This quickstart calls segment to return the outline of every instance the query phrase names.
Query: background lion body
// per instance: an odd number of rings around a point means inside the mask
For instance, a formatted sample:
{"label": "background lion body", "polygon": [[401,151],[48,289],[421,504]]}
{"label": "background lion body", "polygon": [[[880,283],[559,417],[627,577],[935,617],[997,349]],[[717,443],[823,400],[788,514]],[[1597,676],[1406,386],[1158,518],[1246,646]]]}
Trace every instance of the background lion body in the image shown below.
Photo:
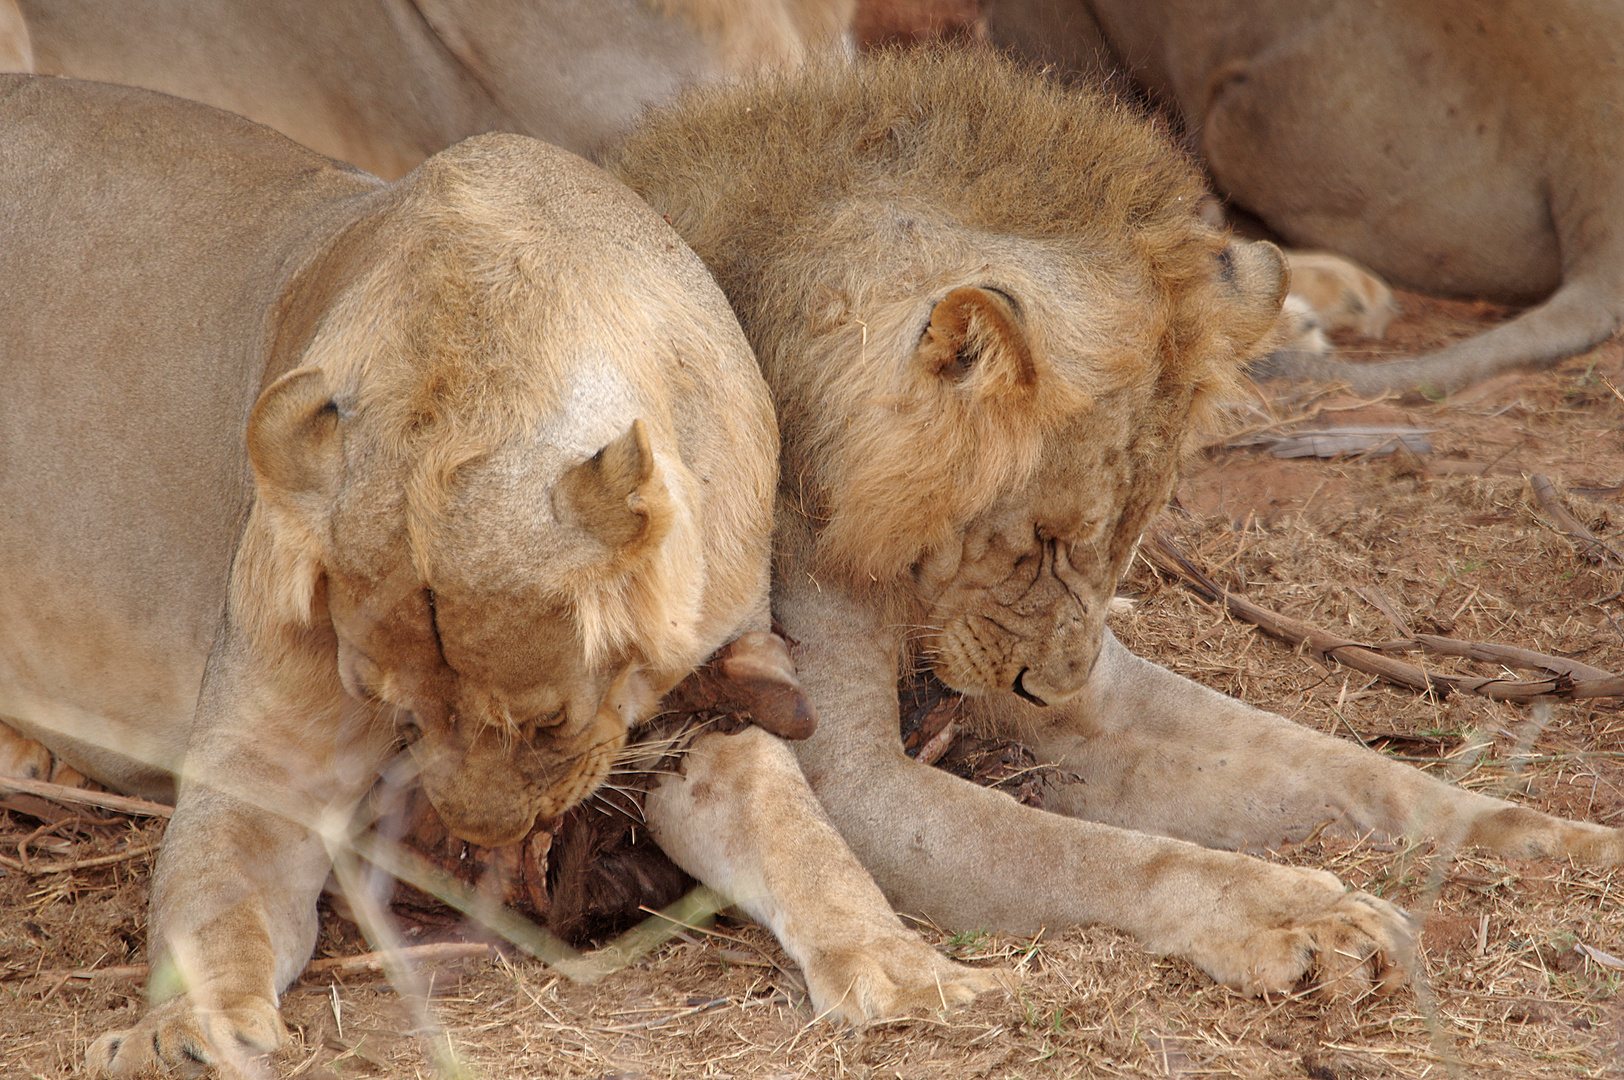
{"label": "background lion body", "polygon": [[854,0],[297,0],[192,3],[188,0],[7,0],[0,4],[0,69],[73,76],[144,87],[212,104],[267,124],[314,149],[387,178],[399,176],[430,155],[464,137],[495,130],[528,134],[585,155],[623,132],[645,102],[662,99],[687,82],[725,77],[760,65],[791,62],[812,49],[839,41],[851,20]]}
{"label": "background lion body", "polygon": [[1590,348],[1616,331],[1624,318],[1624,231],[1619,228],[1624,121],[1624,15],[1608,0],[1524,0],[1486,5],[1459,0],[1412,4],[1238,0],[1215,4],[1168,0],[994,0],[986,12],[994,40],[1072,73],[1124,72],[1157,101],[1176,111],[1219,187],[1235,204],[1258,215],[1288,243],[1345,254],[1406,289],[1541,305],[1516,321],[1422,359],[1369,370],[1334,364],[1301,372],[1350,382],[1365,389],[1426,383],[1448,390],[1514,365],[1544,363]]}

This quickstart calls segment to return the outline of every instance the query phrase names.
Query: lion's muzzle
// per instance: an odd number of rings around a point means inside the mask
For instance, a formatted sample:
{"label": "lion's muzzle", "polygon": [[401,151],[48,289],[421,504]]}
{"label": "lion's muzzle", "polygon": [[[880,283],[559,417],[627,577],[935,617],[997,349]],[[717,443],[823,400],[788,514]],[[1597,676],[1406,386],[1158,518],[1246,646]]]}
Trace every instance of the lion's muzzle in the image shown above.
{"label": "lion's muzzle", "polygon": [[1048,657],[1047,662],[1035,667],[1023,667],[1016,676],[1011,688],[1016,695],[1037,706],[1044,707],[1061,703],[1076,695],[1086,686],[1099,655],[1098,640],[1096,636],[1093,650],[1086,653],[1072,652]]}
{"label": "lion's muzzle", "polygon": [[519,841],[529,832],[539,813],[540,802],[522,770],[514,763],[514,748],[499,730],[490,729],[480,732],[470,745],[456,733],[443,740],[421,739],[412,746],[422,768],[422,781],[426,794],[450,831],[466,842],[495,848]]}

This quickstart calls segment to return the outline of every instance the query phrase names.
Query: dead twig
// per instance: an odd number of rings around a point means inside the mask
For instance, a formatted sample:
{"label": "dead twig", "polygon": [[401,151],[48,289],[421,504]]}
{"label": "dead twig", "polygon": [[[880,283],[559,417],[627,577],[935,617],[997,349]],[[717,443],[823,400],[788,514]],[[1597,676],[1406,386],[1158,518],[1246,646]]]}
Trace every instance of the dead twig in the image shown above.
{"label": "dead twig", "polygon": [[1444,695],[1451,691],[1467,692],[1495,700],[1526,702],[1548,697],[1567,699],[1624,696],[1624,677],[1576,679],[1564,672],[1545,679],[1524,681],[1451,675],[1427,671],[1419,666],[1394,659],[1359,642],[1327,632],[1302,621],[1272,611],[1224,589],[1193,564],[1171,539],[1158,532],[1148,533],[1141,550],[1154,565],[1191,586],[1204,600],[1223,604],[1232,615],[1272,635],[1363,672],[1414,690]]}
{"label": "dead twig", "polygon": [[0,865],[16,871],[36,876],[100,867],[155,853],[158,845],[143,845],[104,856],[47,863],[39,863],[32,861],[23,862],[0,856]]}
{"label": "dead twig", "polygon": [[405,961],[413,964],[463,959],[478,959],[493,956],[496,947],[488,943],[468,942],[441,942],[405,947],[392,954],[386,951],[377,951],[349,956],[330,957],[313,960],[304,971],[306,975],[328,973],[348,974],[371,971],[381,971],[386,963]]}
{"label": "dead twig", "polygon": [[1610,566],[1624,566],[1624,557],[1598,538],[1590,529],[1571,515],[1563,505],[1553,483],[1543,475],[1535,474],[1530,477],[1530,483],[1533,493],[1543,509],[1555,522],[1559,531],[1565,534],[1573,543],[1578,554],[1587,561]]}
{"label": "dead twig", "polygon": [[[370,952],[356,955],[314,959],[305,969],[304,975],[329,973],[348,974],[382,970],[385,963],[396,959],[416,963],[483,958],[494,955],[496,947],[487,943],[463,942],[441,942],[406,947],[392,955],[383,951]],[[0,977],[29,977],[56,980],[60,983],[68,980],[117,979],[138,979],[148,977],[150,967],[145,964],[49,971],[9,972]]]}
{"label": "dead twig", "polygon": [[1575,680],[1606,680],[1618,678],[1614,673],[1570,659],[1499,644],[1466,641],[1442,636],[1416,633],[1411,635],[1412,641],[1431,653],[1496,663],[1512,668],[1539,670],[1555,675],[1565,675]]}
{"label": "dead twig", "polygon": [[34,795],[67,805],[88,805],[137,816],[170,818],[173,812],[173,807],[147,800],[105,792],[92,791],[49,782],[22,778],[0,778],[0,790]]}
{"label": "dead twig", "polygon": [[57,986],[69,980],[88,980],[96,978],[119,979],[134,979],[145,978],[149,972],[149,967],[145,964],[51,971],[17,970],[0,972],[0,980],[24,978],[36,978],[57,980]]}

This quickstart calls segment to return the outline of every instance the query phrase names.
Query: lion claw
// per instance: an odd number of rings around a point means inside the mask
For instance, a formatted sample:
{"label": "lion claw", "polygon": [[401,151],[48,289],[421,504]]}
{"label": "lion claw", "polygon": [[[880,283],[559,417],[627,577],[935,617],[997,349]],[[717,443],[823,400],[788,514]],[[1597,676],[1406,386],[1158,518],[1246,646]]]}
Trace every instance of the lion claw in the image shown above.
{"label": "lion claw", "polygon": [[1251,960],[1237,988],[1258,996],[1306,990],[1314,996],[1333,1000],[1396,992],[1404,986],[1414,963],[1416,936],[1415,921],[1401,908],[1366,892],[1346,892],[1329,909],[1303,920],[1253,935],[1245,947]]}
{"label": "lion claw", "polygon": [[912,934],[903,932],[890,941],[865,943],[837,949],[821,949],[803,965],[809,994],[817,1016],[856,1025],[883,1019],[922,1012],[940,1012],[969,1002],[981,993],[1011,986],[1011,975],[1003,969],[972,968],[949,959]]}
{"label": "lion claw", "polygon": [[279,1047],[287,1037],[275,1005],[263,998],[246,997],[231,1006],[200,1013],[184,995],[155,1006],[132,1028],[104,1033],[93,1041],[87,1052],[86,1066],[91,1077],[123,1078],[161,1074],[180,1067],[223,1066],[238,1073],[252,1074],[251,1058]]}

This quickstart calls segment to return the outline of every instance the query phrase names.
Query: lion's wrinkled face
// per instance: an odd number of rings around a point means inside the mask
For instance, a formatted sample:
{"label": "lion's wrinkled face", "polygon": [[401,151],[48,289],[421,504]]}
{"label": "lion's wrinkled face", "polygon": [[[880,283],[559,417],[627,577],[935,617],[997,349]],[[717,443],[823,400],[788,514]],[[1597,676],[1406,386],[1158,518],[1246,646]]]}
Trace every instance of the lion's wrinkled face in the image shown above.
{"label": "lion's wrinkled face", "polygon": [[[691,519],[684,508],[694,483],[679,459],[655,455],[648,422],[638,418],[617,437],[606,419],[579,433],[539,423],[436,465],[436,452],[451,441],[442,429],[413,441],[398,438],[398,425],[355,405],[339,406],[320,370],[306,367],[286,375],[263,394],[251,425],[250,444],[266,506],[290,501],[296,509],[280,513],[285,549],[301,561],[279,574],[279,581],[311,580],[310,615],[329,619],[337,640],[337,671],[347,693],[386,706],[419,733],[413,744],[427,794],[447,826],[466,841],[494,847],[519,840],[537,820],[558,815],[602,784],[631,727],[650,716],[662,695],[704,657],[697,630],[707,578],[693,551]],[[312,515],[320,524],[306,543],[289,540]],[[559,423],[580,425],[584,418],[565,414]]]}
{"label": "lion's wrinkled face", "polygon": [[631,724],[643,718],[657,695],[629,656],[615,655],[588,662],[572,613],[532,595],[477,595],[429,590],[408,561],[378,582],[339,574],[329,575],[328,604],[339,640],[338,664],[347,691],[395,706],[419,731],[413,746],[431,802],[454,833],[473,843],[496,847],[520,839],[537,819],[552,819],[602,784]]}
{"label": "lion's wrinkled face", "polygon": [[[671,488],[680,465],[658,466],[642,421],[582,462],[523,438],[458,467],[417,510],[400,492],[423,480],[423,470],[413,465],[408,483],[353,482],[332,517],[333,541],[326,572],[328,609],[339,641],[339,673],[350,693],[378,699],[409,715],[426,792],[450,830],[469,842],[495,847],[521,839],[536,820],[554,818],[601,785],[631,727],[649,717],[665,690],[701,656],[687,655],[661,666],[657,636],[593,632],[587,625],[607,605],[624,617],[626,586],[660,580],[659,552],[680,543]],[[694,592],[659,597],[660,629],[678,635],[677,651],[689,650],[698,604]],[[382,456],[360,437],[359,461]]]}
{"label": "lion's wrinkled face", "polygon": [[926,611],[917,648],[943,683],[966,694],[1011,690],[1039,706],[1059,702],[1081,690],[1100,650],[1105,614],[1116,584],[1149,521],[1167,499],[1179,452],[1176,441],[1153,436],[1132,402],[1121,402],[1058,432],[1029,483],[1009,492],[966,524],[956,539],[929,553],[914,569],[914,578]]}

